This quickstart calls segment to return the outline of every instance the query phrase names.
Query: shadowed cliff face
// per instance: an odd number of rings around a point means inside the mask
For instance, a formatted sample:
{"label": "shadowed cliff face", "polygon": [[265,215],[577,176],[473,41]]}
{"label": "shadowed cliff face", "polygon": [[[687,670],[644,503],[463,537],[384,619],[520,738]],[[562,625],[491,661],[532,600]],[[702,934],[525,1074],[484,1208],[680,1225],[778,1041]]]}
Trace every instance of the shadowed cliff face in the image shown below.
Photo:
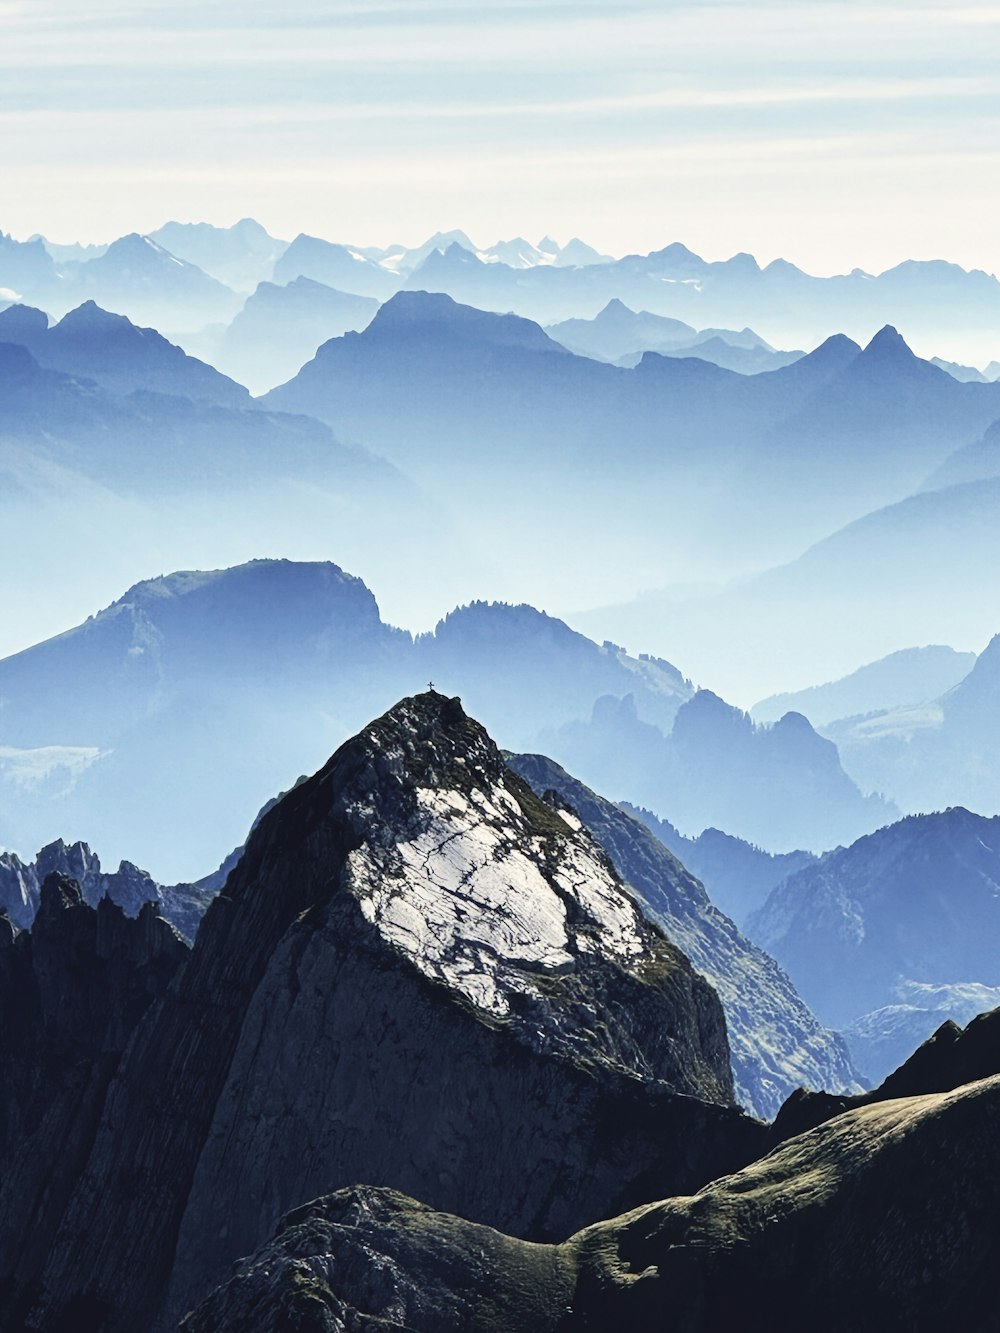
{"label": "shadowed cliff face", "polygon": [[0,1116],[0,1323],[4,1328],[17,1326],[16,1297],[39,1269],[68,1199],[86,1164],[96,1134],[104,1098],[127,1045],[144,1015],[165,990],[188,956],[188,947],[148,902],[133,920],[107,898],[94,908],[85,902],[77,882],[54,872],[43,880],[33,931],[17,933],[7,917],[0,914],[0,1063],[3,1071]]}
{"label": "shadowed cliff face", "polygon": [[593,1226],[557,1246],[530,1245],[440,1213],[386,1190],[350,1190],[319,1199],[286,1216],[273,1242],[238,1266],[235,1274],[183,1323],[183,1333],[233,1333],[252,1326],[258,1333],[359,1333],[363,1329],[433,1333],[458,1327],[472,1333],[587,1333],[618,1328],[640,1333],[809,1328],[834,1333],[1000,1327],[993,1289],[1000,1244],[995,1223],[1000,1152],[995,1127],[1000,1108],[1000,1076],[949,1092],[906,1098],[855,1110],[790,1141],[764,1159],[687,1197],[669,1199]]}
{"label": "shadowed cliff face", "polygon": [[264,1241],[282,1211],[324,1190],[355,1184],[392,1185],[446,1209],[529,1238],[550,1239],[648,1198],[691,1189],[755,1156],[767,1131],[733,1107],[728,1045],[720,1002],[682,954],[643,918],[598,847],[574,817],[544,804],[507,769],[488,735],[452,700],[432,693],[404,701],[354,739],[264,816],[199,931],[190,961],[164,1001],[149,1013],[111,1087],[86,1170],[52,1234],[30,1318],[43,1325],[118,1330],[169,1326],[225,1275],[229,1263]]}

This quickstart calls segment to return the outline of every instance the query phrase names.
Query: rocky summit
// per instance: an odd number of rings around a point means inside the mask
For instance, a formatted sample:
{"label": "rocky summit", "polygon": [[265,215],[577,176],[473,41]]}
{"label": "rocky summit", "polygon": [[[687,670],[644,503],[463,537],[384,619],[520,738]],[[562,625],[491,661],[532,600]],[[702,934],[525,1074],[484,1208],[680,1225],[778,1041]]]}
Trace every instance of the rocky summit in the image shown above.
{"label": "rocky summit", "polygon": [[[533,1242],[551,1241],[649,1199],[688,1192],[760,1155],[768,1130],[735,1107],[723,1009],[711,987],[638,907],[598,845],[569,809],[540,800],[506,765],[492,741],[456,700],[431,692],[403,701],[341,748],[321,771],[286,795],[261,819],[168,989],[142,1016],[99,1104],[80,1128],[74,1187],[50,1207],[21,1264],[2,1274],[5,1326],[105,1331],[169,1329],[271,1234],[277,1217],[320,1193],[353,1186],[392,1187],[445,1211]],[[41,1130],[33,1142],[37,1153],[58,1152]]]}

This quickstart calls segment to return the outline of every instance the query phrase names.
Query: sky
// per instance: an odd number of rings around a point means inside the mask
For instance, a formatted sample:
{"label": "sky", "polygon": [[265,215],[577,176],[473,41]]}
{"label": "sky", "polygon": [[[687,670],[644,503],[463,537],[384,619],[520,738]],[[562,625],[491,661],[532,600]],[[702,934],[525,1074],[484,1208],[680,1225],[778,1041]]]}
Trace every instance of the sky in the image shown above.
{"label": "sky", "polygon": [[1000,238],[993,205],[1000,196],[1000,3],[814,3],[599,3],[594,0],[490,3],[373,0],[369,3],[157,3],[0,0],[0,228],[22,238],[39,231],[56,241],[105,241],[130,230],[149,231],[171,218],[228,224],[249,214],[286,239],[301,231],[359,244],[417,243],[438,229],[462,227],[482,246],[512,235],[582,237],[609,254],[645,252],[678,239],[710,259],[750,250],[763,263],[781,255],[816,273],[882,269],[905,258],[946,258],[966,266],[1000,272]]}

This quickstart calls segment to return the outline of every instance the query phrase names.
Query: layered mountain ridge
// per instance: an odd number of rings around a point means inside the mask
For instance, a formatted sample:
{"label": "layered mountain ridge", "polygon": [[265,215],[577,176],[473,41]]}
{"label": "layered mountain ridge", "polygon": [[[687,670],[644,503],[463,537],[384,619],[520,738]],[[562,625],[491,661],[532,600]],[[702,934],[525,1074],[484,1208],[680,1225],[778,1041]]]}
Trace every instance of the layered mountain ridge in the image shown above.
{"label": "layered mountain ridge", "polygon": [[[646,922],[599,849],[571,814],[540,801],[506,769],[492,742],[452,699],[430,693],[397,705],[264,816],[200,929],[193,951],[168,991],[135,1031],[83,1150],[87,1164],[44,1240],[32,1235],[16,1269],[5,1272],[5,1308],[32,1323],[86,1319],[95,1329],[167,1328],[240,1257],[265,1238],[276,1214],[323,1188],[365,1179],[386,1181],[467,1216],[529,1236],[551,1237],[648,1196],[693,1187],[755,1155],[764,1129],[734,1109],[724,1018],[715,994],[656,927]],[[0,1214],[14,1232],[23,1226],[33,1201],[19,1192],[2,1196]]]}

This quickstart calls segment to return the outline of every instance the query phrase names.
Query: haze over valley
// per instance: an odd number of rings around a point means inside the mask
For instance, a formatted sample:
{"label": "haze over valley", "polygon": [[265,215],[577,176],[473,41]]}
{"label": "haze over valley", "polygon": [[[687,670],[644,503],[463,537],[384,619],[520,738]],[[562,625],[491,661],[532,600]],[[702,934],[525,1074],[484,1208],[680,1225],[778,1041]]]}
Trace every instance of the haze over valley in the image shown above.
{"label": "haze over valley", "polygon": [[81,7],[0,2],[0,533],[0,1333],[858,1333],[1000,1332],[995,1276],[1000,1258],[1000,282],[993,203],[1000,181],[1000,14],[995,5],[783,0],[509,4],[121,3]]}

